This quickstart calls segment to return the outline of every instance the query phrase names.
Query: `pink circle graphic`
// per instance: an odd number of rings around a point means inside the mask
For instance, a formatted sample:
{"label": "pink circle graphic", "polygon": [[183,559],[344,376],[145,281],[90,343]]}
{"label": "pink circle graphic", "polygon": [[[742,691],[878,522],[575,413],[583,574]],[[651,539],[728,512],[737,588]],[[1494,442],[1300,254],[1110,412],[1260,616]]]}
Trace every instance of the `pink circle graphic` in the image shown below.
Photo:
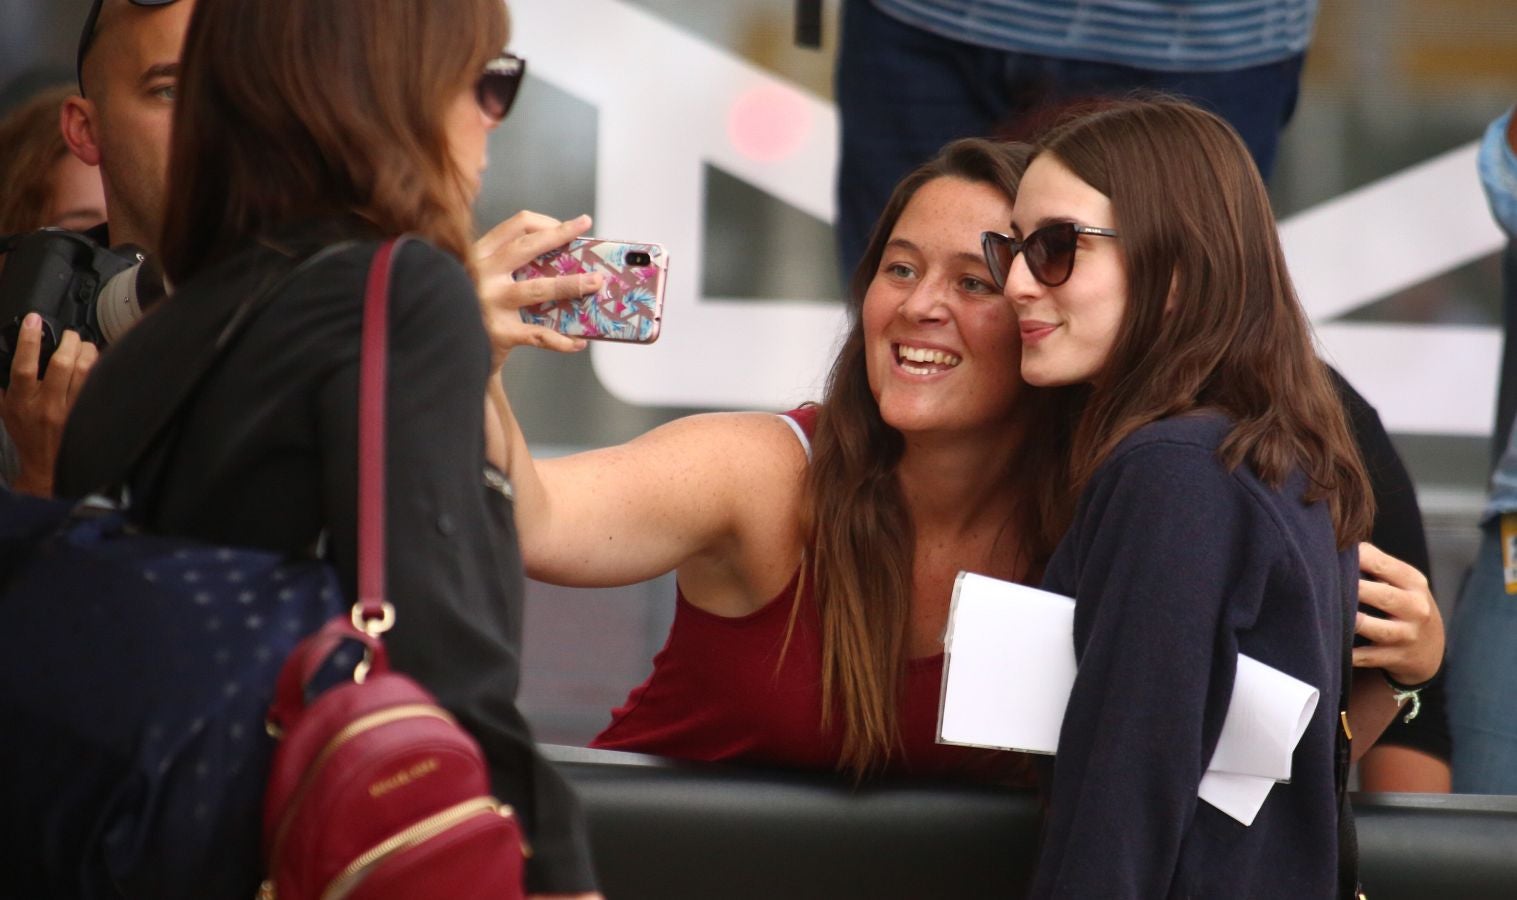
{"label": "pink circle graphic", "polygon": [[782,161],[797,153],[810,135],[813,124],[813,113],[805,98],[795,90],[775,84],[764,84],[749,89],[742,93],[732,105],[728,119],[729,139],[737,152],[754,161],[768,163]]}

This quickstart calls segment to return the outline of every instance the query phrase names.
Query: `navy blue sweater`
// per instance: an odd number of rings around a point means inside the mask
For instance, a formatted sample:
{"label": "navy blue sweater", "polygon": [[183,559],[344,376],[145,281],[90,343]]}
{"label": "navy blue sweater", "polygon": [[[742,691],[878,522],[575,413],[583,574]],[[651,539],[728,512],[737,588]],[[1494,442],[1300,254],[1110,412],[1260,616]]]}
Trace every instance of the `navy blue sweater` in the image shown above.
{"label": "navy blue sweater", "polygon": [[[1192,414],[1148,425],[1121,443],[1096,473],[1080,498],[1075,520],[1050,561],[1044,587],[1076,598],[1074,641],[1079,667],[1055,756],[1049,812],[1032,897],[1171,898],[1193,897],[1330,898],[1336,891],[1337,823],[1333,762],[1343,646],[1357,588],[1357,551],[1338,552],[1326,503],[1304,504],[1305,477],[1294,471],[1279,492],[1267,486],[1245,465],[1229,473],[1216,454],[1230,423],[1218,414]],[[1217,741],[1229,703],[1239,651],[1312,685],[1321,691],[1316,711],[1294,755],[1291,783],[1275,785],[1252,825],[1247,827],[1197,798],[1198,785]]]}

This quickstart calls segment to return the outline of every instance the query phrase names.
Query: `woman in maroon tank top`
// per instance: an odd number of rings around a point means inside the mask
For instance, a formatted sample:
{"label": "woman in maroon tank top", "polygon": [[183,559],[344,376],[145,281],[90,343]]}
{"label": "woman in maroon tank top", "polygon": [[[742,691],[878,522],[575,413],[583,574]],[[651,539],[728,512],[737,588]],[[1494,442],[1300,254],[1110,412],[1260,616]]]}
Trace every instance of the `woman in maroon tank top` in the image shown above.
{"label": "woman in maroon tank top", "polygon": [[[943,633],[955,575],[965,569],[1009,580],[1034,581],[1059,537],[1068,445],[1042,423],[1048,398],[1022,384],[1017,319],[992,282],[980,249],[980,232],[1005,230],[1028,151],[1024,146],[968,139],[954,142],[896,187],[850,285],[851,326],[820,403],[782,416],[758,413],[704,414],[677,420],[618,447],[534,461],[501,392],[495,396],[508,448],[522,551],[529,576],[551,583],[584,587],[630,584],[676,570],[679,596],[675,622],[648,681],[634,690],[595,745],[694,759],[1027,783],[1030,768],[1022,756],[935,744]],[[1381,707],[1353,728],[1378,734],[1395,710]],[[1406,653],[1427,636],[1409,620],[1405,639],[1387,651]],[[526,342],[512,308],[486,310],[513,320],[509,343]],[[1380,584],[1419,609],[1429,598]]]}
{"label": "woman in maroon tank top", "polygon": [[[753,412],[700,415],[669,423],[623,446],[533,462],[513,419],[508,422],[519,528],[528,575],[548,582],[581,586],[625,584],[676,570],[680,599],[671,633],[648,682],[634,690],[596,745],[683,757],[850,770],[1027,781],[1018,756],[935,744],[943,633],[954,577],[963,568],[1017,581],[1033,579],[1057,536],[1041,533],[1036,484],[1022,473],[1047,470],[1029,452],[1056,459],[1056,448],[1021,440],[1021,422],[1033,408],[1021,394],[1016,319],[995,288],[979,251],[980,232],[1005,226],[1026,153],[1022,146],[967,139],[951,146],[899,186],[852,284],[854,323],[821,403],[784,417]],[[617,471],[636,471],[637,478],[607,478]]]}

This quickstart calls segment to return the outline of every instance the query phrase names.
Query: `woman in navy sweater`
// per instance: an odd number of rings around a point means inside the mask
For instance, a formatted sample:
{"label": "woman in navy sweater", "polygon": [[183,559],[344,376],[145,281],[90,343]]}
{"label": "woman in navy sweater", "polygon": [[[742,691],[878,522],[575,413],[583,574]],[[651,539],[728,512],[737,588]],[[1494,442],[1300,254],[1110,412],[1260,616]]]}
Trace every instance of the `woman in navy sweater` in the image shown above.
{"label": "woman in navy sweater", "polygon": [[[1067,122],[1046,136],[1024,176],[1007,236],[986,234],[986,255],[1016,311],[1022,338],[1021,370],[1027,383],[1058,389],[1070,406],[1072,523],[1045,571],[1045,587],[1076,599],[1074,638],[1079,667],[1055,758],[1047,826],[1032,894],[1036,897],[1332,897],[1337,888],[1338,828],[1334,768],[1342,662],[1355,611],[1358,542],[1368,534],[1373,507],[1367,476],[1287,275],[1267,195],[1243,143],[1220,118],[1175,100],[1124,102]],[[1196,797],[1227,712],[1240,651],[1319,689],[1320,699],[1293,757],[1290,783],[1275,785],[1248,827]]]}

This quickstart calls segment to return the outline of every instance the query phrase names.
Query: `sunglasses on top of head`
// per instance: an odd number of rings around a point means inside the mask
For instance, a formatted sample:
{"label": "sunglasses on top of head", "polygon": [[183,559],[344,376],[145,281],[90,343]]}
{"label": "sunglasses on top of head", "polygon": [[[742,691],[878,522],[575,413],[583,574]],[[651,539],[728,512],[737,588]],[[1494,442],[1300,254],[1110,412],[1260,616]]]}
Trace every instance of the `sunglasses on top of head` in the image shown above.
{"label": "sunglasses on top of head", "polygon": [[526,70],[526,60],[512,53],[504,52],[487,63],[475,86],[476,96],[481,112],[497,123],[505,118],[514,103]]}
{"label": "sunglasses on top of head", "polygon": [[1020,240],[1002,233],[990,231],[982,232],[981,241],[983,255],[997,289],[1004,290],[1012,264],[1018,254],[1024,254],[1028,270],[1035,280],[1047,287],[1056,287],[1065,283],[1072,274],[1079,235],[1117,237],[1118,233],[1113,229],[1059,222],[1042,227]]}
{"label": "sunglasses on top of head", "polygon": [[[76,77],[79,82],[81,97],[84,93],[82,81],[82,67],[88,51],[92,45],[99,17],[104,0],[93,0],[82,30],[76,60]],[[129,0],[133,5],[141,7],[158,7],[172,4],[177,0]]]}

